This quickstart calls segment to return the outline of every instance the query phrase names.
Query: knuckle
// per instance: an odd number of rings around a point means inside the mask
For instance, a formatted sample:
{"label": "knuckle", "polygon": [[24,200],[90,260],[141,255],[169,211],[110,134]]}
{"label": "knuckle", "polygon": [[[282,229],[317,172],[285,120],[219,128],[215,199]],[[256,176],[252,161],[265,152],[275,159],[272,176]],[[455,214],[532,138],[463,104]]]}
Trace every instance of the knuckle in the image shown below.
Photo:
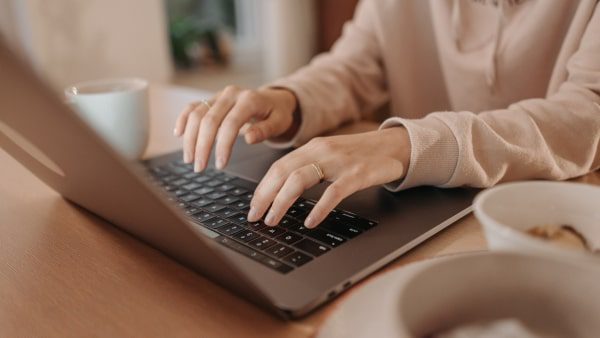
{"label": "knuckle", "polygon": [[240,90],[240,88],[238,86],[234,85],[229,85],[225,87],[222,93],[226,96],[238,93]]}
{"label": "knuckle", "polygon": [[274,162],[271,167],[272,174],[276,177],[280,177],[284,175],[284,173],[285,165],[281,159]]}
{"label": "knuckle", "polygon": [[223,128],[232,129],[236,129],[244,123],[239,117],[231,115],[228,115],[226,119],[223,121],[222,126]]}
{"label": "knuckle", "polygon": [[217,116],[214,114],[209,113],[204,116],[202,120],[202,123],[206,124],[209,126],[215,126],[218,122]]}
{"label": "knuckle", "polygon": [[304,177],[300,171],[299,170],[295,170],[290,174],[289,179],[291,183],[291,184],[298,185],[302,185],[302,184],[304,181]]}

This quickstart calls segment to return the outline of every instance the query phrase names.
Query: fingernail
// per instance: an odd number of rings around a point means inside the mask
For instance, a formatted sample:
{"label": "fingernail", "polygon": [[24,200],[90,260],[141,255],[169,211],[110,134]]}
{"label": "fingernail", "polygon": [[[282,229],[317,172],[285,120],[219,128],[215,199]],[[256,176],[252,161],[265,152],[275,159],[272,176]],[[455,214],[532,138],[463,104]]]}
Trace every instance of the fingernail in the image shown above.
{"label": "fingernail", "polygon": [[186,163],[190,163],[191,161],[190,157],[188,153],[184,153],[184,162]]}
{"label": "fingernail", "polygon": [[178,136],[179,132],[178,134],[178,129],[176,128],[174,128],[173,131],[174,136]]}
{"label": "fingernail", "polygon": [[265,219],[265,224],[269,225],[270,226],[277,225],[274,223],[275,219],[275,213],[271,208],[268,213]]}
{"label": "fingernail", "polygon": [[225,164],[223,158],[219,156],[220,157],[217,157],[216,161],[216,165],[217,169],[221,170],[222,169],[223,169]]}
{"label": "fingernail", "polygon": [[249,211],[248,216],[247,218],[249,222],[253,222],[257,221],[259,217],[258,216],[258,212],[257,208],[253,207],[251,207]]}
{"label": "fingernail", "polygon": [[196,161],[198,162],[195,162],[194,167],[194,171],[196,172],[200,172],[201,170],[202,163],[200,161]]}
{"label": "fingernail", "polygon": [[304,224],[304,226],[307,228],[312,228],[316,225],[313,224],[314,221],[312,217],[310,216],[309,216],[305,219]]}

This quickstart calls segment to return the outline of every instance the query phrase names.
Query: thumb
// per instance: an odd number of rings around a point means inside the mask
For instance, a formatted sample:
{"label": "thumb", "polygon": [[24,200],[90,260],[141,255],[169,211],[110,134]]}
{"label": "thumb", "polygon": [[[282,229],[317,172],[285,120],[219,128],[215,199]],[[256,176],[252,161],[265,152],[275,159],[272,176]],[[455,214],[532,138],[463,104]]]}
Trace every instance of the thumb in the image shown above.
{"label": "thumb", "polygon": [[251,125],[247,130],[245,134],[245,141],[249,144],[253,144],[262,142],[270,138],[280,135],[284,130],[284,121],[281,117],[281,114],[275,114],[271,113],[265,120],[259,121]]}

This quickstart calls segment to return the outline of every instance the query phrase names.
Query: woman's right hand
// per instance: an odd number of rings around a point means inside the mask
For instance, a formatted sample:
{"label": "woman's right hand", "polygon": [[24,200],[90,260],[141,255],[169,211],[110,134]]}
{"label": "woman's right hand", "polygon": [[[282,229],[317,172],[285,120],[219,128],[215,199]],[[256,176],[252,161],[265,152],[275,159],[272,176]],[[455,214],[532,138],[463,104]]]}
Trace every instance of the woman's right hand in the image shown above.
{"label": "woman's right hand", "polygon": [[184,162],[193,164],[196,172],[206,169],[212,147],[215,141],[216,167],[221,170],[227,165],[236,138],[244,125],[249,124],[245,130],[245,141],[249,144],[255,144],[271,138],[279,137],[284,138],[293,136],[297,130],[299,123],[298,118],[293,117],[297,106],[297,99],[290,90],[278,88],[267,88],[255,90],[246,90],[233,86],[228,86],[218,94],[210,100],[191,103],[182,112],[177,119],[174,131],[175,136],[183,137],[183,146]]}

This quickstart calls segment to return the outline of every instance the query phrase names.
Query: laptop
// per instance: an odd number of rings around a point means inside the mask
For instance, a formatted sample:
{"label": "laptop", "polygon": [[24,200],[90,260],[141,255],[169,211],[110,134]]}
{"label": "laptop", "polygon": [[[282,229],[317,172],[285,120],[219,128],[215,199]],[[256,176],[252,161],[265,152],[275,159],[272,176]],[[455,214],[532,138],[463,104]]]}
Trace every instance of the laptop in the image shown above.
{"label": "laptop", "polygon": [[250,223],[245,220],[249,202],[256,184],[275,160],[284,155],[285,151],[271,149],[263,145],[247,145],[238,139],[229,167],[223,172],[210,168],[201,173],[194,173],[189,165],[182,162],[180,151],[140,162],[128,161],[121,157],[97,135],[21,60],[0,41],[0,146],[35,175],[67,200],[76,204],[246,299],[285,318],[296,318],[304,316],[470,212],[470,206],[477,189],[440,189],[432,187],[420,187],[393,194],[380,187],[373,187],[357,193],[344,200],[319,228],[310,230],[302,226],[303,220],[328,183],[321,184],[306,192],[293,206],[277,227],[269,228],[261,222]]}

